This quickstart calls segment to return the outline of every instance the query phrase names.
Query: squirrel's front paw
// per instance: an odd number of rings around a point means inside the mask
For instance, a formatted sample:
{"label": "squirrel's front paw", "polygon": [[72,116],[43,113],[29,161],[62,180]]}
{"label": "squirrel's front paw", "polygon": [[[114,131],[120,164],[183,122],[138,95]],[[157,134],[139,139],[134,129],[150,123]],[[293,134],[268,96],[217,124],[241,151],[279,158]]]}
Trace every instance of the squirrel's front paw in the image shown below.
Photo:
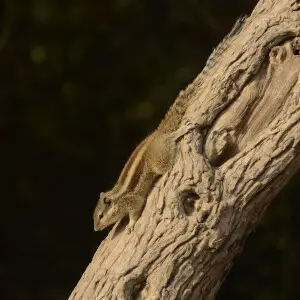
{"label": "squirrel's front paw", "polygon": [[134,232],[134,226],[136,222],[134,220],[130,219],[130,221],[126,228],[126,234],[130,234],[133,230]]}
{"label": "squirrel's front paw", "polygon": [[127,233],[125,234],[129,234],[133,231],[133,227],[129,227],[129,224],[126,228],[125,232]]}

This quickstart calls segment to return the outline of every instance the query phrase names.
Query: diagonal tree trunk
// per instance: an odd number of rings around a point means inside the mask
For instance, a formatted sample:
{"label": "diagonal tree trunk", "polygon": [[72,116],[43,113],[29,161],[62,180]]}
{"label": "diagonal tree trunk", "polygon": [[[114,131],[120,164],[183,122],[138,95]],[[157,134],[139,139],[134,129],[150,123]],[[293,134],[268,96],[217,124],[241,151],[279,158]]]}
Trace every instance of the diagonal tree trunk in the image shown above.
{"label": "diagonal tree trunk", "polygon": [[261,0],[249,18],[239,21],[231,33],[213,53],[204,69],[189,87],[180,94],[169,114],[183,103],[188,103],[188,108],[183,117],[181,128],[193,125],[197,126],[180,141],[175,164],[172,169],[160,179],[150,193],[142,215],[135,226],[134,232],[126,235],[123,223],[115,225],[107,238],[100,246],[69,299],[214,299],[232,264],[233,259],[241,249],[247,236],[257,225],[271,200],[300,167],[300,38],[300,3],[294,0]]}

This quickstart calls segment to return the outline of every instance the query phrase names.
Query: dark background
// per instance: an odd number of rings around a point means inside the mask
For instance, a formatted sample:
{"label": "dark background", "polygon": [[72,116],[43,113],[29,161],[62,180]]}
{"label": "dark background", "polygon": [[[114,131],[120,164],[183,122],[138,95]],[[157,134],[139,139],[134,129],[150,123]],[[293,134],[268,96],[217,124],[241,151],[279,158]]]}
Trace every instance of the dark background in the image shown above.
{"label": "dark background", "polygon": [[[2,190],[1,240],[0,299],[66,299],[76,284],[102,239],[107,235],[107,231],[97,233],[93,232],[92,214],[100,191],[110,188],[114,183],[128,156],[140,140],[156,127],[180,90],[186,86],[201,70],[209,54],[231,28],[239,15],[251,12],[257,1],[223,0],[194,0],[178,1],[144,0],[70,1],[38,0],[27,1],[9,0],[0,2],[0,110]],[[295,299],[299,297],[298,287],[300,275],[300,264],[299,173],[273,202],[259,228],[249,239],[242,254],[238,257],[230,274],[217,299],[242,299],[272,300]]]}

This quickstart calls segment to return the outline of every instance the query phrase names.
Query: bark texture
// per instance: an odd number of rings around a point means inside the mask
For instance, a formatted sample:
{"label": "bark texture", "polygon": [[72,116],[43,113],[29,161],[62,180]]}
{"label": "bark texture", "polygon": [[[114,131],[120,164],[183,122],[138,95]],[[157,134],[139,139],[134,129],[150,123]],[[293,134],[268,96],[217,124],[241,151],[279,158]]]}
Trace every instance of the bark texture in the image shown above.
{"label": "bark texture", "polygon": [[188,101],[189,105],[181,123],[181,127],[196,125],[180,142],[175,166],[158,181],[148,198],[142,215],[136,224],[134,232],[126,235],[123,222],[114,226],[107,238],[100,246],[69,299],[201,299],[206,300],[213,299],[231,267],[233,259],[241,249],[249,233],[255,228],[271,200],[300,167],[300,38],[300,4],[294,0],[261,0],[249,18],[243,21],[215,51],[205,68],[188,88],[180,94],[174,105],[179,105],[183,101]]}

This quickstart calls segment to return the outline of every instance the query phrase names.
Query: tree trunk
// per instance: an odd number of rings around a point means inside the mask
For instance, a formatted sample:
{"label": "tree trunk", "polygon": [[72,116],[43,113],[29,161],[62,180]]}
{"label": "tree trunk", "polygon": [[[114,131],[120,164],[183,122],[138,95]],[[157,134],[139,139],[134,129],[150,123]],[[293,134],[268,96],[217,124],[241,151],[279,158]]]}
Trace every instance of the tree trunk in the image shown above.
{"label": "tree trunk", "polygon": [[300,4],[294,0],[261,0],[249,18],[239,21],[231,33],[213,53],[205,68],[188,88],[180,94],[174,106],[188,100],[188,108],[181,123],[182,127],[192,124],[198,125],[180,141],[176,161],[172,169],[160,179],[150,193],[145,208],[132,233],[127,234],[124,229],[124,221],[114,227],[100,246],[69,299],[214,299],[232,264],[232,260],[241,249],[248,235],[257,225],[271,200],[299,168],[300,164],[299,148],[300,144],[300,38]]}

